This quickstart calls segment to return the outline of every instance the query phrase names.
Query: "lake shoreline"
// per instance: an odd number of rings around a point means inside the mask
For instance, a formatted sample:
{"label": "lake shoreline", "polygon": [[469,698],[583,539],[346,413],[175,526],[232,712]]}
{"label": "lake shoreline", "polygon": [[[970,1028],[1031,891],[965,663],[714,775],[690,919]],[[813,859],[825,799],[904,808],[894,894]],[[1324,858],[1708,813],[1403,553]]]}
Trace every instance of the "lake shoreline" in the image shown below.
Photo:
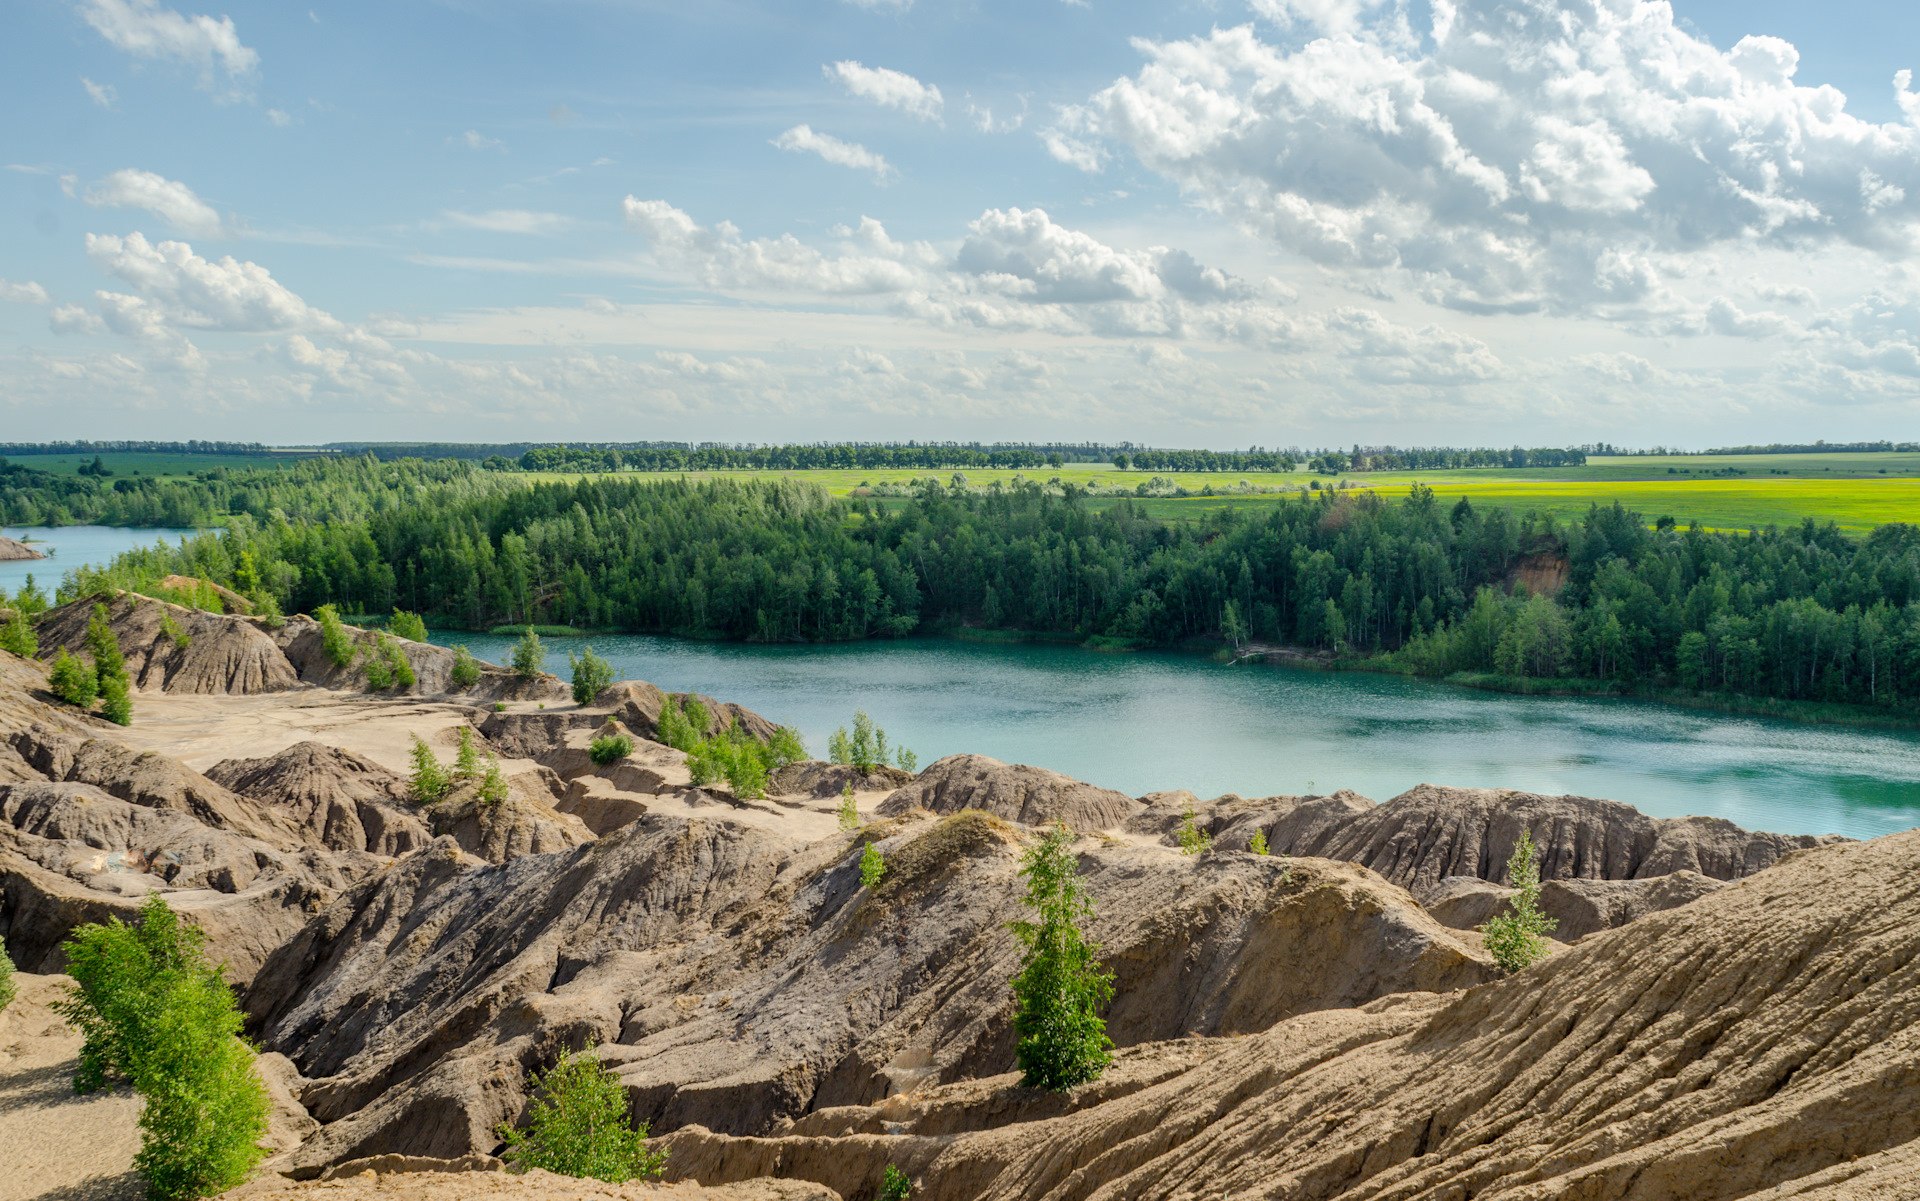
{"label": "lake shoreline", "polygon": [[[1168,646],[1097,635],[1087,639],[1072,633],[962,627],[926,631],[913,636],[978,645],[1005,646],[1036,644],[1067,647],[1105,655],[1141,652],[1189,654],[1236,666],[1245,663],[1285,669],[1388,675],[1482,691],[1519,695],[1629,700],[1739,716],[1773,718],[1807,725],[1899,730],[1920,730],[1920,714],[1912,716],[1839,702],[1807,701],[1715,692],[1692,692],[1677,688],[1569,677],[1554,679],[1505,676],[1492,673],[1456,672],[1446,676],[1425,676],[1379,662],[1378,657],[1340,658],[1325,651],[1282,644],[1247,643],[1237,650],[1223,643],[1192,640]],[[768,643],[677,632],[590,629],[535,624],[534,629],[541,638],[647,637],[670,638],[691,643],[750,646],[845,646],[894,641],[876,638],[825,642]],[[513,636],[526,627],[515,625],[474,631],[432,626],[432,632],[443,635]],[[379,615],[345,615],[357,623],[376,622]]]}

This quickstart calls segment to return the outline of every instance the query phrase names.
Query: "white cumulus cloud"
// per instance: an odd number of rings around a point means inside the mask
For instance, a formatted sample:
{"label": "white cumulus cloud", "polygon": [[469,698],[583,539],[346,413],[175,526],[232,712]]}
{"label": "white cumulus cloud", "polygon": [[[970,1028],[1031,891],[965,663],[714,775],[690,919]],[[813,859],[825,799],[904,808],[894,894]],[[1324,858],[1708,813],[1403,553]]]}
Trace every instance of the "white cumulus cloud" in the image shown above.
{"label": "white cumulus cloud", "polygon": [[173,61],[199,70],[202,87],[212,88],[216,68],[226,76],[231,87],[255,74],[259,61],[258,53],[241,42],[231,17],[187,16],[159,4],[157,0],[81,0],[79,7],[83,18],[112,45],[137,57]]}
{"label": "white cumulus cloud", "polygon": [[95,104],[103,108],[112,108],[117,99],[117,91],[112,85],[98,84],[83,76],[80,81]]}
{"label": "white cumulus cloud", "polygon": [[1416,32],[1407,0],[1259,0],[1256,9],[1275,21],[1323,33],[1292,48],[1267,42],[1251,25],[1172,42],[1135,41],[1148,63],[1062,115],[1043,135],[1055,158],[1095,171],[1114,150],[1126,150],[1199,201],[1325,266],[1411,272],[1429,298],[1473,312],[1551,310],[1576,314],[1652,299],[1692,255],[1756,244],[1786,248],[1849,244],[1902,257],[1920,240],[1920,97],[1896,83],[1908,123],[1878,124],[1852,116],[1834,88],[1796,85],[1797,51],[1779,38],[1748,36],[1726,53],[1677,26],[1664,4],[1547,5],[1534,0],[1473,0],[1433,5],[1431,25]]}
{"label": "white cumulus cloud", "polygon": [[160,217],[177,231],[195,237],[212,238],[221,236],[226,228],[217,211],[183,183],[165,178],[152,172],[129,168],[113,172],[87,189],[80,197],[89,205],[99,207],[144,209]]}
{"label": "white cumulus cloud", "polygon": [[812,130],[809,125],[801,124],[786,131],[772,141],[773,145],[784,151],[816,154],[829,163],[854,169],[872,172],[877,182],[884,184],[890,181],[898,174],[883,156],[857,143],[852,143]]}
{"label": "white cumulus cloud", "polygon": [[50,299],[44,288],[36,282],[30,281],[16,283],[0,278],[0,301],[45,305]]}
{"label": "white cumulus cloud", "polygon": [[854,96],[906,113],[922,120],[939,121],[943,114],[944,100],[937,86],[925,84],[911,75],[885,68],[869,68],[854,60],[844,60],[822,67],[823,73],[830,79],[836,80]]}

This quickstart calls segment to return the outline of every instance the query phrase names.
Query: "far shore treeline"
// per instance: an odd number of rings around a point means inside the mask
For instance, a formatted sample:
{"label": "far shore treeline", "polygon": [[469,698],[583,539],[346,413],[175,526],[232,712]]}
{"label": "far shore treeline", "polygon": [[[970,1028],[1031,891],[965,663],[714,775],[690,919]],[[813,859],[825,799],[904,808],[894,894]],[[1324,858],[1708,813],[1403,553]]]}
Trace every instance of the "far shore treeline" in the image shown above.
{"label": "far shore treeline", "polygon": [[817,486],[787,479],[649,480],[617,476],[540,483],[455,462],[378,462],[362,457],[193,481],[228,528],[68,574],[63,598],[107,587],[147,588],[166,574],[196,575],[244,593],[266,593],[288,613],[332,603],[349,612],[419,611],[440,627],[483,629],[513,622],[771,641],[860,639],[981,628],[1045,633],[1116,647],[1252,640],[1296,645],[1415,674],[1493,673],[1518,680],[1564,680],[1907,708],[1920,693],[1920,528],[1890,524],[1858,540],[1814,523],[1742,534],[1648,525],[1622,506],[1596,506],[1577,522],[1442,502],[1417,483],[1404,498],[1315,491],[1253,513],[1222,509],[1197,522],[1161,523],[1125,500],[1097,510],[1076,491],[1027,483],[968,490],[925,479],[902,504],[833,500]]}

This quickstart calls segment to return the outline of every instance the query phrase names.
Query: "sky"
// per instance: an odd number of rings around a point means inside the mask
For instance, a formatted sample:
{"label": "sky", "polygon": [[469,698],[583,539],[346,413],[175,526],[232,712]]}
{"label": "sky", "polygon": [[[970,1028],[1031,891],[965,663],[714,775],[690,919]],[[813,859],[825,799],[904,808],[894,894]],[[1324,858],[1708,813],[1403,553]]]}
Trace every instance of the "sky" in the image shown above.
{"label": "sky", "polygon": [[700,0],[392,0],[340,3],[13,0],[0,48],[0,440],[225,438],[285,445],[350,439],[480,441],[1128,440],[1166,446],[1727,444],[1920,437],[1920,5],[1881,0],[1835,5],[1548,0]]}

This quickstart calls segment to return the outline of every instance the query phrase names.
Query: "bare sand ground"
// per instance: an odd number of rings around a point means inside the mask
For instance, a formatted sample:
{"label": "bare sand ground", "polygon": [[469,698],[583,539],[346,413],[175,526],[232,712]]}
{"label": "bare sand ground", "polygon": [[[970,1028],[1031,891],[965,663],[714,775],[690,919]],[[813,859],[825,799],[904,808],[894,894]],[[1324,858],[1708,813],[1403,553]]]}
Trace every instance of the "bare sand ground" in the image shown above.
{"label": "bare sand ground", "polygon": [[19,996],[0,1016],[0,1201],[142,1201],[146,1189],[131,1167],[140,1140],[136,1122],[142,1105],[127,1086],[84,1096],[73,1093],[72,1083],[82,1039],[49,1008],[70,981],[64,976],[18,974]]}
{"label": "bare sand ground", "polygon": [[[450,702],[381,697],[314,687],[285,692],[232,696],[142,692],[135,697],[135,723],[115,736],[129,745],[166,754],[201,772],[223,759],[268,757],[304,740],[355,751],[398,773],[408,770],[411,739],[416,734],[441,750],[451,751],[457,727],[470,722],[476,713],[472,706]],[[509,710],[537,708],[533,703],[510,705]]]}

